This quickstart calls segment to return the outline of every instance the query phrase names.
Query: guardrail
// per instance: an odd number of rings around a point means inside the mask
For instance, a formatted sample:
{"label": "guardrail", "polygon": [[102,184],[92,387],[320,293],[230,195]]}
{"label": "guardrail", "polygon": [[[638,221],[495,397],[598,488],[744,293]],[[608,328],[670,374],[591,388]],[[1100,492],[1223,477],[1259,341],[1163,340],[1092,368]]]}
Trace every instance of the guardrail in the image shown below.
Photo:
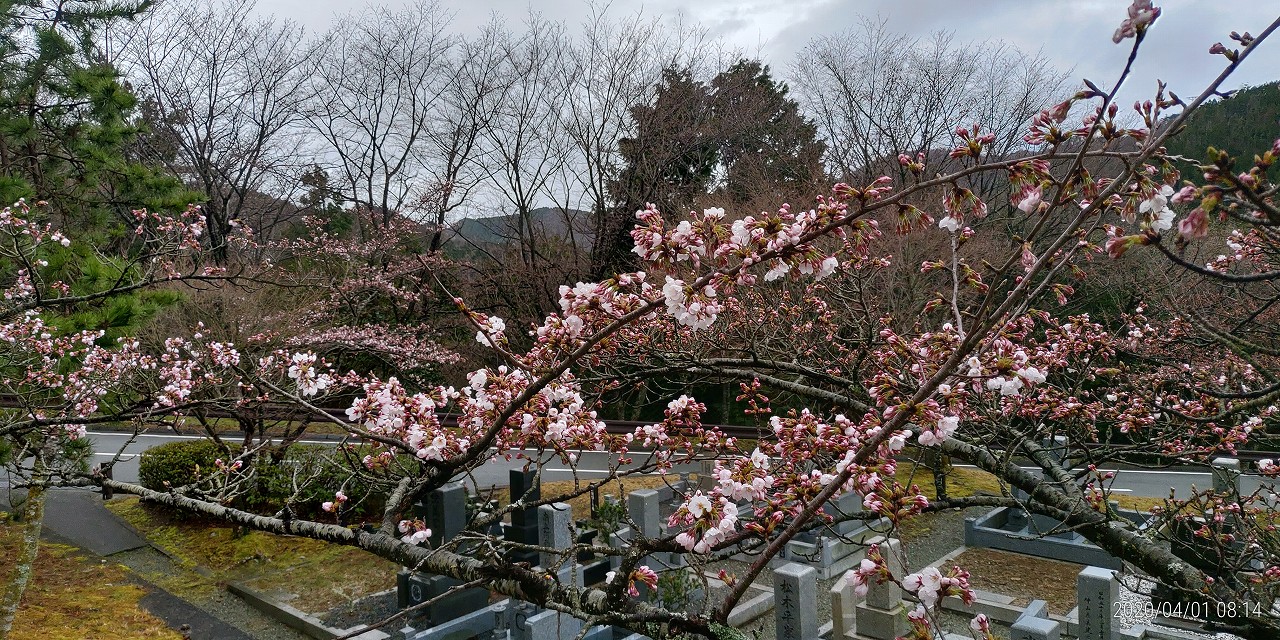
{"label": "guardrail", "polygon": [[[313,423],[340,424],[310,410],[291,405],[268,403],[254,406],[238,412],[218,407],[205,407],[193,408],[190,413],[200,412],[209,418],[230,419],[242,418],[247,413],[256,418],[273,421],[305,421]],[[750,426],[718,424],[703,424],[704,428],[716,430],[728,436],[743,439],[753,439],[771,436],[769,429]],[[1264,459],[1280,458],[1280,451],[1238,450],[1234,452],[1222,451],[1218,456],[1235,458],[1251,464]],[[607,432],[614,434],[634,433],[636,429],[654,423],[653,421],[605,420]],[[0,394],[0,408],[24,409],[17,396],[9,394]],[[458,416],[453,414],[437,413],[443,427],[455,429],[458,425]],[[331,416],[345,416],[346,407],[319,407]],[[1086,447],[1103,446],[1095,444],[1085,444]]]}

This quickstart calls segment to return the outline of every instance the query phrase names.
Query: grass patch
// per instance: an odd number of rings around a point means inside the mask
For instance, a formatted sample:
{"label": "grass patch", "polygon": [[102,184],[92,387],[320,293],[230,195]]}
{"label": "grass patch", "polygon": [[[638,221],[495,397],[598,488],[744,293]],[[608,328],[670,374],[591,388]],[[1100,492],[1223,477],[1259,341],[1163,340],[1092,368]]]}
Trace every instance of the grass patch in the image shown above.
{"label": "grass patch", "polygon": [[200,597],[230,582],[244,582],[256,589],[271,593],[303,611],[320,613],[363,596],[393,588],[398,565],[358,549],[300,537],[253,532],[238,536],[233,528],[223,523],[179,515],[142,503],[135,496],[111,500],[107,506],[190,571],[181,576],[156,577],[165,587],[180,595]]}
{"label": "grass patch", "polygon": [[[25,592],[10,636],[11,640],[45,640],[49,639],[104,640],[122,638],[178,640],[180,635],[155,616],[141,608],[139,603],[146,590],[129,580],[127,570],[117,565],[85,558],[73,547],[42,542],[32,580]],[[14,558],[20,541],[18,526],[0,525],[0,558]],[[3,561],[0,578],[7,584],[13,567]]]}
{"label": "grass patch", "polygon": [[[1007,486],[994,475],[981,470],[953,467],[949,472],[947,478],[947,493],[953,497],[966,497],[978,495],[1003,495],[1008,492]],[[931,500],[936,498],[933,472],[927,468],[908,461],[902,461],[898,466],[896,479],[904,485],[916,484],[920,487],[921,493]],[[1134,496],[1114,492],[1110,497],[1119,503],[1120,508],[1148,513],[1154,507],[1165,504],[1162,498]]]}
{"label": "grass patch", "polygon": [[[657,475],[656,474],[627,476],[599,487],[600,500],[609,494],[618,497],[625,503],[627,493],[643,489],[654,489],[676,483],[680,480],[679,474]],[[588,485],[590,481],[574,480],[542,481],[541,486],[541,497],[547,499],[570,494]],[[572,513],[575,519],[588,519],[592,516],[591,507],[591,493],[587,493],[565,500],[572,508]],[[505,504],[509,497],[509,489],[500,487],[492,497]],[[696,473],[691,477],[696,480]]]}

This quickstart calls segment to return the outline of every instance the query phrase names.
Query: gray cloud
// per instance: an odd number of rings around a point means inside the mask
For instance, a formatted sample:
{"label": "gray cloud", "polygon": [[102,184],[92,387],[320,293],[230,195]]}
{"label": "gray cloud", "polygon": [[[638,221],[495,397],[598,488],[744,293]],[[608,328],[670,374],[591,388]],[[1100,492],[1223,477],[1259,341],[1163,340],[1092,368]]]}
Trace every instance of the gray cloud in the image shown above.
{"label": "gray cloud", "polygon": [[[608,10],[619,17],[636,11],[701,23],[711,34],[753,56],[758,52],[778,71],[785,71],[793,55],[815,36],[842,32],[864,16],[886,19],[893,30],[923,36],[937,30],[954,31],[957,41],[1002,40],[1029,52],[1042,51],[1063,71],[1074,68],[1074,78],[1087,77],[1101,85],[1112,83],[1127,55],[1129,41],[1115,46],[1109,38],[1125,14],[1126,0],[705,0],[694,4],[681,0],[613,0]],[[1165,80],[1181,95],[1192,95],[1223,68],[1224,59],[1206,54],[1210,44],[1226,40],[1230,30],[1260,32],[1274,17],[1274,3],[1214,2],[1167,0],[1158,3],[1165,11],[1149,35],[1125,96],[1129,100],[1150,95],[1157,77]],[[454,14],[454,27],[461,33],[471,32],[494,16],[518,26],[531,8],[549,19],[577,25],[590,10],[586,1],[488,0],[442,0],[442,6]],[[258,0],[261,11],[300,22],[312,32],[329,29],[335,15],[365,8],[349,0]],[[1280,39],[1261,48],[1240,70],[1227,87],[1268,82],[1280,77]],[[392,6],[408,4],[408,0],[391,0]]]}

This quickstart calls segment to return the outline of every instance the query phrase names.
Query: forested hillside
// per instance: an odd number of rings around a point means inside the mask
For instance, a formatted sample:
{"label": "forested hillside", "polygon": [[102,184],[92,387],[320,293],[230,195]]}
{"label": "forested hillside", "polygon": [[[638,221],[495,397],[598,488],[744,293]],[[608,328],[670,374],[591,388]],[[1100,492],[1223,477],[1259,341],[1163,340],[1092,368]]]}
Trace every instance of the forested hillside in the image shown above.
{"label": "forested hillside", "polygon": [[1167,145],[1169,153],[1203,161],[1208,146],[1222,148],[1235,154],[1242,153],[1251,154],[1257,150],[1268,148],[1280,133],[1280,82],[1272,82],[1264,85],[1242,89],[1227,98],[1207,105],[1191,117],[1186,129]]}

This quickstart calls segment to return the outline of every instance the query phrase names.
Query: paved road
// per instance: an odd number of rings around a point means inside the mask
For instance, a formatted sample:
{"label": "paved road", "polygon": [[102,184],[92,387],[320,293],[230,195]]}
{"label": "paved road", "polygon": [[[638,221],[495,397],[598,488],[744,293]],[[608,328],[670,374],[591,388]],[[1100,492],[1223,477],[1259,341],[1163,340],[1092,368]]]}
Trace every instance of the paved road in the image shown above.
{"label": "paved road", "polygon": [[[1179,498],[1189,496],[1193,486],[1205,489],[1213,484],[1210,471],[1185,468],[1166,470],[1119,470],[1113,486],[1114,491],[1137,496],[1154,497],[1167,497],[1171,488]],[[140,453],[151,447],[168,442],[202,437],[161,434],[147,434],[139,436],[130,444],[128,434],[101,432],[91,432],[90,437],[95,447],[95,460],[100,463],[109,460],[123,448],[123,453],[114,468],[114,477],[120,481],[134,482],[138,480],[138,458]],[[524,467],[526,460],[496,458],[483,466],[474,474],[475,482],[483,487],[496,485],[505,486],[508,482],[508,470]],[[607,452],[580,452],[577,464],[579,477],[587,478],[603,476],[611,457]],[[573,473],[557,457],[543,467],[543,478],[549,481],[573,479]],[[1241,480],[1242,491],[1251,492],[1260,485],[1260,477],[1247,474]],[[698,470],[692,466],[676,468],[676,472]],[[331,441],[316,440],[303,442],[333,445]]]}

